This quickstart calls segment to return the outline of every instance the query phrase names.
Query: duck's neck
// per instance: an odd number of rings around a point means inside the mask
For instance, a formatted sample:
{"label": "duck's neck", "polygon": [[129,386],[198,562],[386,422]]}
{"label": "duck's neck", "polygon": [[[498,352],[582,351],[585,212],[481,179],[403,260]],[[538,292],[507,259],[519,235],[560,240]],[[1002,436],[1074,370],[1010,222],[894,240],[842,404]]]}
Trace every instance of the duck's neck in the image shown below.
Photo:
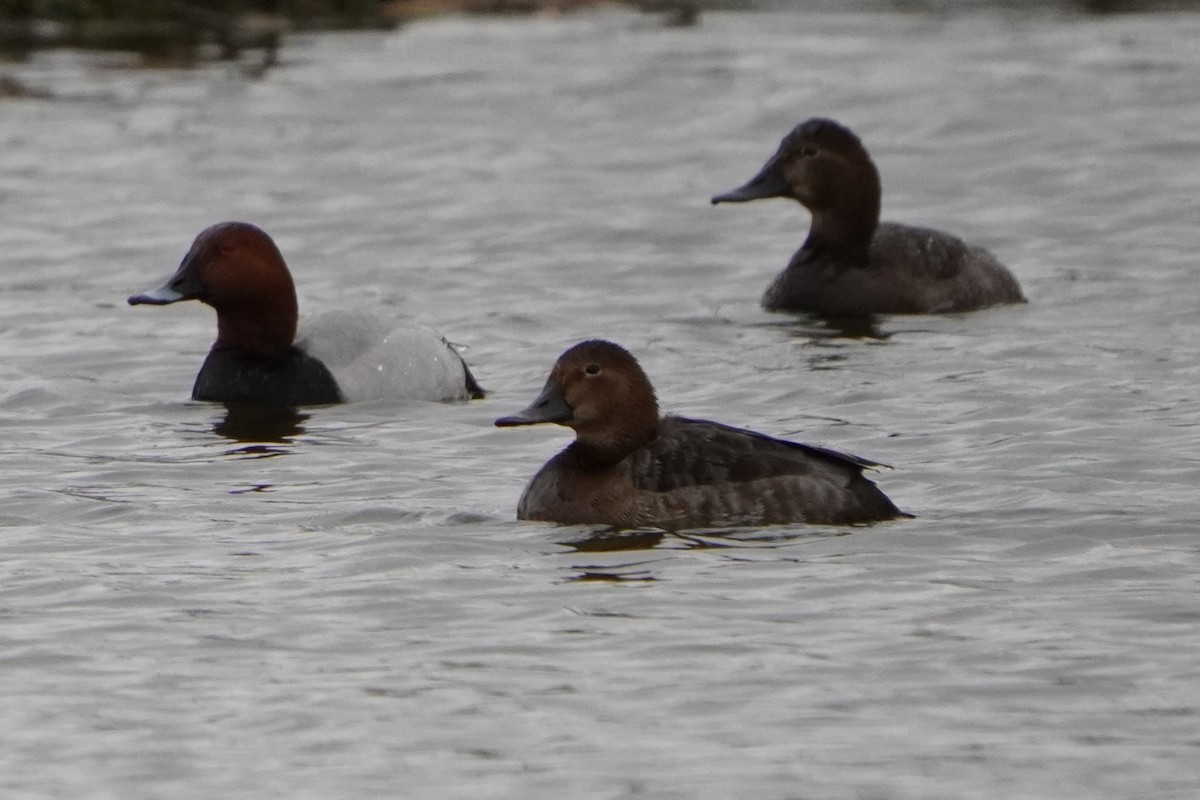
{"label": "duck's neck", "polygon": [[280,297],[272,297],[270,302],[262,302],[228,305],[218,308],[218,336],[213,349],[229,349],[263,358],[281,358],[287,355],[295,338],[297,327],[298,309],[294,292]]}
{"label": "duck's neck", "polygon": [[627,429],[618,435],[601,437],[578,435],[576,439],[568,448],[578,465],[586,471],[595,471],[609,468],[619,463],[635,451],[650,444],[658,435],[657,418],[651,424],[634,429]]}
{"label": "duck's neck", "polygon": [[802,249],[809,252],[834,256],[841,260],[865,266],[869,258],[870,243],[878,224],[877,215],[869,219],[865,217],[851,218],[830,214],[814,215],[808,235]]}
{"label": "duck's neck", "polygon": [[855,175],[849,175],[819,207],[809,207],[813,220],[803,249],[832,254],[840,259],[866,265],[871,241],[880,221],[881,191],[878,173],[871,162],[867,159]]}

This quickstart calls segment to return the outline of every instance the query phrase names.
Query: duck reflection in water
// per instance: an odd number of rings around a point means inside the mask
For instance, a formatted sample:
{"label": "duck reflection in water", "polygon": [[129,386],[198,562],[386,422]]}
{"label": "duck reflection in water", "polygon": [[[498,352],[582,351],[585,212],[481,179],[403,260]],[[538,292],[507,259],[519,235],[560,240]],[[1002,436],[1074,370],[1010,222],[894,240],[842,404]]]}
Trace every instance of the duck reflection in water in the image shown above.
{"label": "duck reflection in water", "polygon": [[[757,551],[782,549],[779,560],[795,559],[792,549],[795,545],[849,535],[854,529],[783,530],[776,528],[713,529],[682,532],[651,528],[625,529],[603,527],[585,531],[557,543],[575,554],[595,554],[595,561],[570,563],[568,582],[652,583],[658,580],[657,568],[663,558],[648,555],[638,558],[632,553],[659,550],[729,550],[729,558],[733,560],[752,559],[760,562],[765,556],[738,555],[739,550]],[[607,560],[603,554],[611,554],[615,560]]]}
{"label": "duck reflection in water", "polygon": [[215,422],[212,428],[213,433],[235,442],[247,445],[227,451],[226,455],[265,457],[284,455],[291,451],[287,448],[274,445],[291,445],[294,439],[304,434],[306,429],[303,424],[311,415],[290,407],[274,407],[243,403],[226,403],[224,415]]}
{"label": "duck reflection in water", "polygon": [[768,528],[741,528],[682,531],[671,531],[655,528],[623,529],[603,526],[557,542],[562,546],[581,553],[629,552],[659,549],[713,549],[746,547],[761,549],[794,544],[801,540],[819,540],[849,535],[855,529],[825,529],[811,530]]}
{"label": "duck reflection in water", "polygon": [[795,326],[796,332],[809,336],[816,334],[814,338],[887,341],[892,335],[883,331],[877,318],[872,316],[863,317],[835,317],[817,318],[808,325],[800,323]]}
{"label": "duck reflection in water", "polygon": [[621,529],[610,527],[604,527],[585,532],[581,535],[558,542],[578,552],[612,552],[650,550],[657,548],[668,534],[665,530],[656,528]]}
{"label": "duck reflection in water", "polygon": [[[559,542],[564,547],[578,553],[623,553],[655,550],[663,544],[665,538],[673,535],[662,529],[653,528],[621,529],[606,526],[601,528],[593,529]],[[570,566],[571,576],[567,579],[572,582],[652,582],[657,580],[649,568],[658,562],[655,558],[608,563],[577,563]]]}

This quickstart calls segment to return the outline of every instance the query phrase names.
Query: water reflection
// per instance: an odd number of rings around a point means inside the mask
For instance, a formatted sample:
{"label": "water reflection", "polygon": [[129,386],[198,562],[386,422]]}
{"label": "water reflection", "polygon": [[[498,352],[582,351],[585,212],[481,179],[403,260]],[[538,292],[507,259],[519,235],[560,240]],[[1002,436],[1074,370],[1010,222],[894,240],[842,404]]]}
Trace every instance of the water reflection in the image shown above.
{"label": "water reflection", "polygon": [[640,565],[618,565],[614,567],[576,567],[581,571],[567,579],[572,582],[610,582],[614,583],[637,582],[653,582],[658,579],[644,569],[635,569],[630,572],[621,572],[617,571]]}
{"label": "water reflection", "polygon": [[[559,543],[581,553],[598,553],[653,550],[670,534],[663,530],[650,528],[623,530],[607,527],[590,530]],[[573,573],[567,580],[571,582],[652,582],[656,580],[648,568],[654,561],[639,560],[633,562],[613,564],[572,564]]]}
{"label": "water reflection", "polygon": [[651,528],[628,529],[600,528],[589,530],[558,543],[580,553],[624,552],[655,549],[664,546],[683,549],[705,549],[746,547],[767,548],[787,545],[798,541],[849,535],[860,526],[814,526],[799,528],[788,526],[769,526],[765,528],[743,528],[713,529],[673,532]]}
{"label": "water reflection", "polygon": [[840,369],[847,358],[844,353],[847,347],[856,347],[860,344],[886,344],[894,332],[884,332],[877,317],[822,317],[803,315],[780,326],[788,337],[803,340],[805,348],[810,348],[806,360],[809,369],[815,371]]}
{"label": "water reflection", "polygon": [[642,550],[655,549],[668,534],[665,530],[651,528],[620,530],[612,528],[601,528],[589,531],[579,536],[559,543],[578,552],[612,552]]}
{"label": "water reflection", "polygon": [[795,323],[791,326],[793,335],[813,339],[841,339],[887,341],[893,334],[882,332],[878,317],[811,317]]}
{"label": "water reflection", "polygon": [[[693,550],[721,549],[751,551],[772,550],[851,534],[857,526],[841,527],[817,526],[796,528],[770,526],[766,528],[713,529],[678,532],[649,529],[618,530],[611,528],[593,529],[558,543],[580,553],[613,553],[652,550],[659,548]],[[613,563],[572,563],[566,582],[650,583],[657,581],[656,569],[662,562],[652,557]],[[727,558],[735,561],[744,558],[732,551]],[[797,556],[786,556],[781,553],[777,559],[795,560]],[[752,560],[761,560],[765,556],[757,555]],[[745,558],[750,560],[751,556],[747,551]],[[776,556],[766,556],[774,561]]]}
{"label": "water reflection", "polygon": [[305,434],[303,423],[311,416],[294,408],[268,407],[228,402],[225,406],[226,413],[213,424],[212,432],[227,439],[247,445],[227,451],[225,455],[260,457],[271,457],[286,454],[289,448],[273,445],[290,445],[295,437]]}
{"label": "water reflection", "polygon": [[688,549],[715,549],[730,548],[753,549],[771,549],[850,535],[860,528],[872,527],[868,525],[850,525],[846,526],[812,526],[801,528],[769,526],[765,528],[736,529],[725,531],[707,531],[677,534],[681,545]]}

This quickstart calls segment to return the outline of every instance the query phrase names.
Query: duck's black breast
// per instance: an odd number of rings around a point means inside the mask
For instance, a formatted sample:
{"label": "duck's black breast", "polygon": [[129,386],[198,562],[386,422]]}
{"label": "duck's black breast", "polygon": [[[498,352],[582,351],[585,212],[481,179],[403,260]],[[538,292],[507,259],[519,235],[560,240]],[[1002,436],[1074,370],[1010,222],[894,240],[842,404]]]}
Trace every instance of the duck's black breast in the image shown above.
{"label": "duck's black breast", "polygon": [[895,223],[881,223],[875,231],[864,257],[847,257],[848,249],[810,241],[802,247],[764,295],[763,306],[769,310],[807,311],[835,316],[864,316],[878,314],[943,313],[969,310],[1026,301],[1013,274],[987,250],[967,244],[957,237],[938,230]]}
{"label": "duck's black breast", "polygon": [[264,358],[227,348],[213,347],[197,376],[192,395],[193,399],[203,401],[234,402],[287,407],[330,404],[344,402],[334,377],[321,361],[294,346],[281,358]]}

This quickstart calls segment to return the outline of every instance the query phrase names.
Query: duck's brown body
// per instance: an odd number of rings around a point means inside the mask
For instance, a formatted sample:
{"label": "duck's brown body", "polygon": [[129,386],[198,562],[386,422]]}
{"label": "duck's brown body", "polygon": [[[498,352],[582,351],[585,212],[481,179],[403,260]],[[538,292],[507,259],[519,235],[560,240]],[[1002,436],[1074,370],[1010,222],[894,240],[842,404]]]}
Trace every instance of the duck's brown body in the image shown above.
{"label": "duck's brown body", "polygon": [[805,311],[836,317],[851,317],[878,314],[951,313],[1025,301],[1018,283],[1010,271],[985,249],[967,244],[958,238],[937,230],[884,222],[876,228],[865,260],[844,256],[836,250],[823,248],[819,243],[802,247],[764,294],[761,305],[769,311]]}
{"label": "duck's brown body", "polygon": [[574,524],[604,524],[621,528],[654,527],[671,530],[713,527],[755,526],[794,522],[825,524],[861,523],[893,518],[901,513],[876,485],[861,475],[866,461],[709,422],[668,416],[660,421],[657,437],[615,464],[589,469],[573,444],[545,464],[525,490],[518,507],[518,518]]}

